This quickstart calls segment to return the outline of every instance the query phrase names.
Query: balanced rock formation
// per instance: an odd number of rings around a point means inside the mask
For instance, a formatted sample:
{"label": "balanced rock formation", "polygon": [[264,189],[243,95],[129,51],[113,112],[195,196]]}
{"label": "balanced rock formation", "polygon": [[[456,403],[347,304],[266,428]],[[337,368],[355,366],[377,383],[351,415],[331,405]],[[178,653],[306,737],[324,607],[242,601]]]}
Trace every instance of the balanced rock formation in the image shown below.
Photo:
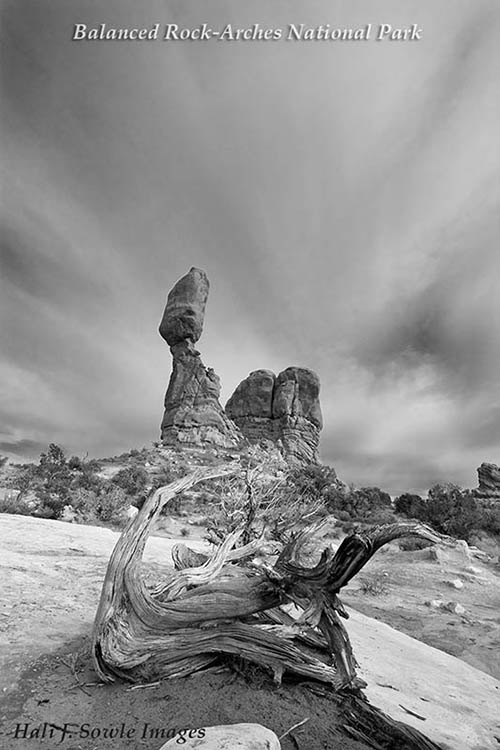
{"label": "balanced rock formation", "polygon": [[226,415],[219,401],[220,381],[213,369],[205,367],[198,352],[193,346],[202,334],[205,310],[209,289],[209,281],[204,271],[193,267],[188,273],[178,281],[169,293],[166,306],[159,329],[161,335],[169,345],[173,359],[173,368],[165,398],[165,409],[161,427],[161,439],[164,444],[175,444],[182,443],[196,445],[210,444],[231,448],[239,445],[242,437],[237,428]]}
{"label": "balanced rock formation", "polygon": [[252,443],[269,440],[278,445],[289,462],[298,464],[318,462],[319,433],[322,427],[322,419],[319,398],[320,383],[316,374],[309,369],[294,367],[289,367],[277,376],[269,370],[256,370],[240,383],[226,405],[226,413],[239,428],[248,441]]}
{"label": "balanced rock formation", "polygon": [[500,500],[500,467],[491,463],[482,463],[480,467],[477,469],[478,477],[478,487],[475,493],[476,497],[492,500]]}
{"label": "balanced rock formation", "polygon": [[203,270],[192,267],[189,272],[176,283],[168,295],[166,307],[159,328],[160,334],[171,347],[188,340],[195,344],[202,334],[206,306],[209,290],[209,283],[207,275]]}
{"label": "balanced rock formation", "polygon": [[165,399],[165,409],[161,427],[161,441],[166,445],[220,446],[226,448],[238,448],[245,444],[271,441],[289,464],[318,463],[319,434],[322,427],[322,420],[319,399],[319,379],[315,373],[305,368],[289,367],[277,376],[269,370],[256,370],[240,383],[224,410],[219,402],[220,381],[213,369],[205,367],[198,352],[194,346],[202,334],[205,311],[209,290],[209,281],[204,271],[192,267],[189,272],[177,282],[168,295],[166,307],[159,328],[160,333],[170,347],[173,359],[173,367]]}

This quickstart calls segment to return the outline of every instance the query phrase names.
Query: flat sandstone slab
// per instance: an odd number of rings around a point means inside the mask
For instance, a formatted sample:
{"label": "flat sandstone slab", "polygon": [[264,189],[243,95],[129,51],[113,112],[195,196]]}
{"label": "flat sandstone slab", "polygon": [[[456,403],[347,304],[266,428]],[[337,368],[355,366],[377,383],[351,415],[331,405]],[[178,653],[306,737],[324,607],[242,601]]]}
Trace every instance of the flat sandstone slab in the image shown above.
{"label": "flat sandstone slab", "polygon": [[[10,687],[18,673],[9,671],[4,662],[14,655],[18,670],[28,660],[59,649],[72,637],[90,632],[108,559],[119,535],[108,529],[34,518],[0,514],[0,556],[3,578],[1,595],[6,629],[0,632],[0,662],[1,682]],[[349,609],[350,617],[346,624],[360,668],[357,673],[368,682],[366,693],[370,701],[392,717],[415,727],[435,741],[452,750],[498,750],[499,746],[496,736],[500,737],[500,682],[456,658],[412,638],[380,622]],[[148,540],[145,560],[169,564],[172,545],[176,540],[153,537]],[[189,547],[203,549],[203,543],[189,540]]]}
{"label": "flat sandstone slab", "polygon": [[500,682],[489,675],[446,653],[425,644],[380,622],[348,608],[350,617],[346,624],[355,655],[359,663],[358,675],[369,683],[364,691],[371,703],[395,719],[411,725],[436,742],[451,750],[498,750],[499,745],[496,737],[500,737]]}

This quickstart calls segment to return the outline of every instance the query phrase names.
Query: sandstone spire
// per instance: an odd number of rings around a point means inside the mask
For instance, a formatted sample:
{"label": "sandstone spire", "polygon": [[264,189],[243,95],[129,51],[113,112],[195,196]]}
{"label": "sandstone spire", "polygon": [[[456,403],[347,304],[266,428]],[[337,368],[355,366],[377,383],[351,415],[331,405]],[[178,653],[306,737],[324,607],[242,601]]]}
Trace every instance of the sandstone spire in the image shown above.
{"label": "sandstone spire", "polygon": [[169,345],[173,359],[172,371],[164,403],[165,409],[161,427],[161,441],[166,444],[182,443],[196,445],[209,444],[235,448],[241,441],[241,433],[226,415],[219,401],[220,381],[213,369],[205,367],[194,344],[201,336],[209,287],[207,275],[203,270],[194,267],[177,282],[168,295],[166,307],[159,328],[160,333]]}

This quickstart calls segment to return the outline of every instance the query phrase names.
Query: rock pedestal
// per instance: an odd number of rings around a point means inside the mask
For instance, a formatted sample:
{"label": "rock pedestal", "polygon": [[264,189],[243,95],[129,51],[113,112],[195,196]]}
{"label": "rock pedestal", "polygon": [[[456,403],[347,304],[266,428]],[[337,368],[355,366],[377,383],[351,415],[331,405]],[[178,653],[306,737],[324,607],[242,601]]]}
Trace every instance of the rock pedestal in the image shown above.
{"label": "rock pedestal", "polygon": [[204,271],[192,267],[189,273],[179,280],[168,295],[167,303],[160,326],[160,333],[169,345],[173,360],[173,367],[164,403],[165,409],[161,427],[161,439],[164,444],[177,444],[182,443],[194,445],[210,444],[231,448],[238,446],[242,438],[238,430],[225,413],[219,401],[220,381],[213,369],[205,367],[194,344],[201,336],[209,287],[208,279]]}

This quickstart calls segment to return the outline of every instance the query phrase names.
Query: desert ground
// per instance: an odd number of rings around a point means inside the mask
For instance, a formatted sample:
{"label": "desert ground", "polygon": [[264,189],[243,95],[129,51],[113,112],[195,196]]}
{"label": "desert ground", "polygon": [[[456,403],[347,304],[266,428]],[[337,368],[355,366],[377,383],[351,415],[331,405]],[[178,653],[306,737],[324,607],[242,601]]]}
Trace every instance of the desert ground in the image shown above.
{"label": "desert ground", "polygon": [[[174,728],[252,721],[262,723],[280,735],[305,718],[308,722],[282,740],[282,748],[357,750],[367,745],[351,738],[340,728],[336,705],[312,685],[285,683],[278,688],[260,671],[252,675],[224,668],[188,678],[140,687],[119,683],[104,685],[97,683],[88,655],[90,633],[107,563],[119,533],[106,528],[2,514],[0,518],[0,564],[3,572],[0,593],[0,689],[2,694],[0,748],[26,750],[61,747],[67,750],[100,750],[107,747],[159,749]],[[484,557],[446,551],[432,560],[428,550],[401,552],[391,545],[387,552],[379,552],[343,594],[350,614],[347,626],[359,664],[359,675],[369,684],[365,692],[370,701],[392,717],[412,725],[448,750],[493,750],[500,742],[499,632],[500,570]],[[151,571],[169,563],[173,539],[155,535],[148,540],[144,561]],[[182,540],[198,550],[203,546],[200,529],[192,524]],[[106,727],[112,727],[123,736],[118,741],[104,736]],[[174,523],[169,532],[177,537],[180,527]]]}

